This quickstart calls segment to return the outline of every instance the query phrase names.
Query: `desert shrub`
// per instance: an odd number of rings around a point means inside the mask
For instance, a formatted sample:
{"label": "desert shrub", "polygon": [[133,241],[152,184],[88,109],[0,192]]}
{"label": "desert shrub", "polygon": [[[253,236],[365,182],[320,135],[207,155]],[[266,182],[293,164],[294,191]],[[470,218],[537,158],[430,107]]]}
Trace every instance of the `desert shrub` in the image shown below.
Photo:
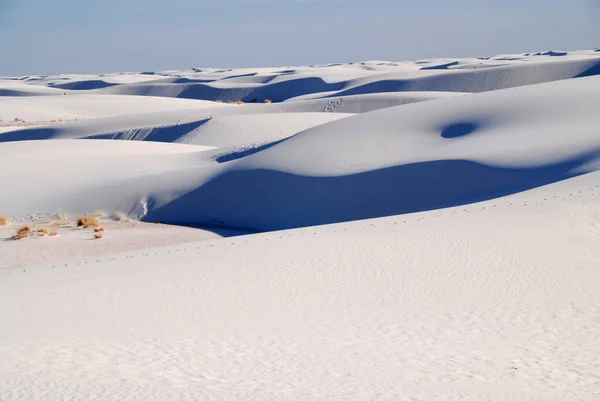
{"label": "desert shrub", "polygon": [[91,227],[99,227],[100,223],[97,216],[81,216],[77,221],[77,226],[80,227],[86,228]]}
{"label": "desert shrub", "polygon": [[94,230],[94,232],[104,232],[104,228],[102,227],[96,227]]}
{"label": "desert shrub", "polygon": [[25,225],[21,227],[20,227],[15,235],[15,236],[12,237],[15,239],[23,239],[29,237],[29,236],[31,232],[31,228],[29,225]]}
{"label": "desert shrub", "polygon": [[4,216],[0,216],[0,226],[4,226],[8,224],[8,218]]}
{"label": "desert shrub", "polygon": [[39,235],[44,236],[50,235],[49,234],[49,230],[46,228],[42,228],[38,230]]}

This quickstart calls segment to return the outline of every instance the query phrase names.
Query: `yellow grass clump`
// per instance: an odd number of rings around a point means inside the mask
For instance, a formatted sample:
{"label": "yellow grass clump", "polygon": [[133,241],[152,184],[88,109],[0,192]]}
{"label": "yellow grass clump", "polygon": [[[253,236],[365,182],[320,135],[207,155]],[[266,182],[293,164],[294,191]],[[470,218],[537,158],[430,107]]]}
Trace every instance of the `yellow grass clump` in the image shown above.
{"label": "yellow grass clump", "polygon": [[102,227],[96,227],[94,230],[94,232],[104,232],[104,228]]}
{"label": "yellow grass clump", "polygon": [[29,225],[25,225],[21,227],[20,227],[15,235],[15,236],[12,237],[15,239],[23,239],[29,237],[29,236],[31,232],[31,228]]}
{"label": "yellow grass clump", "polygon": [[50,234],[48,229],[46,228],[42,228],[38,230],[39,235],[44,236],[46,236]]}
{"label": "yellow grass clump", "polygon": [[265,98],[264,103],[272,103],[272,100],[268,99],[266,99]]}
{"label": "yellow grass clump", "polygon": [[243,100],[239,99],[238,100],[234,102],[239,105],[241,104],[244,104],[245,102]]}
{"label": "yellow grass clump", "polygon": [[56,231],[52,231],[51,233],[50,231],[50,236],[57,236],[58,234],[58,232]]}
{"label": "yellow grass clump", "polygon": [[86,228],[91,227],[99,227],[100,223],[97,216],[81,216],[77,221],[77,226],[80,227]]}
{"label": "yellow grass clump", "polygon": [[8,218],[4,216],[0,216],[0,226],[4,226],[8,224]]}
{"label": "yellow grass clump", "polygon": [[102,239],[103,237],[102,233],[96,233],[95,235],[94,233],[94,238],[97,239]]}

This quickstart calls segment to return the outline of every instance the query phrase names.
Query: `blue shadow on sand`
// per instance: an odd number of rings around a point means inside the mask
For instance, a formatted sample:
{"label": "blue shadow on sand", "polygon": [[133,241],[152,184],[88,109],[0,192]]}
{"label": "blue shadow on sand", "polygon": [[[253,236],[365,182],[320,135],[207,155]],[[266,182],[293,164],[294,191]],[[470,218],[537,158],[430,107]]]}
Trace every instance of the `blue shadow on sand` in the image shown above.
{"label": "blue shadow on sand", "polygon": [[457,138],[469,135],[476,131],[479,127],[479,125],[475,123],[469,122],[458,123],[452,124],[442,129],[441,136],[446,139],[450,139]]}
{"label": "blue shadow on sand", "polygon": [[442,160],[402,165],[349,175],[317,177],[296,175],[285,172],[261,169],[227,171],[205,184],[171,202],[155,208],[151,207],[145,221],[165,221],[173,224],[182,223],[211,224],[214,220],[228,226],[264,231],[310,226],[402,214],[457,206],[497,198],[570,178],[582,174],[578,168],[590,160],[600,156],[600,148],[566,161],[540,166],[525,168],[509,168],[492,166],[465,160]]}

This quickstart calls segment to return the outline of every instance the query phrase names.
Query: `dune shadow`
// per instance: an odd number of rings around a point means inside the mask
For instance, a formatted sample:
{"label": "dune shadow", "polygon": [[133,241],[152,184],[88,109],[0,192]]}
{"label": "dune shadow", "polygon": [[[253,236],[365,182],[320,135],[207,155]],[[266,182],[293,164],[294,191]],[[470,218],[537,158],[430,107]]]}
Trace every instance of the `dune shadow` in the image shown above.
{"label": "dune shadow", "polygon": [[169,126],[163,126],[133,129],[107,134],[102,134],[90,136],[84,139],[102,139],[125,140],[132,140],[156,142],[167,143],[172,143],[200,127],[211,119],[201,119],[203,120]]}
{"label": "dune shadow", "polygon": [[105,88],[118,85],[117,84],[111,83],[101,80],[88,80],[84,81],[80,81],[63,83],[60,84],[48,85],[54,88],[57,88],[69,90],[89,90]]}
{"label": "dune shadow", "polygon": [[246,73],[248,74],[243,74],[228,76],[221,79],[220,80],[220,81],[224,81],[238,78],[251,77],[253,77],[257,75],[257,73]]}
{"label": "dune shadow", "polygon": [[541,56],[560,57],[565,56],[569,53],[565,52],[549,51],[546,52],[536,53],[535,56]]}
{"label": "dune shadow", "polygon": [[[235,87],[225,89],[211,86],[209,82],[199,82],[200,80],[191,81],[186,83],[174,83],[166,81],[173,79],[153,81],[149,83],[121,86],[117,93],[126,94],[132,94],[142,96],[155,96],[214,101],[216,100],[233,101],[240,99],[247,103],[254,99],[269,99],[274,102],[280,102],[295,97],[308,94],[341,90],[347,84],[343,82],[337,82],[329,83],[318,77],[307,77],[273,83],[268,85]],[[263,83],[271,82],[276,76],[271,77],[265,77]]]}
{"label": "dune shadow", "polygon": [[166,221],[165,220],[164,224],[169,224],[203,230],[206,231],[211,232],[224,238],[240,236],[254,234],[262,232],[257,230],[252,230],[222,225],[221,226],[220,222],[215,221],[210,224],[198,224],[181,222],[173,223]]}
{"label": "dune shadow", "polygon": [[592,76],[600,75],[600,61],[599,61],[592,67],[574,77],[577,78],[582,78]]}
{"label": "dune shadow", "polygon": [[285,139],[281,140],[254,147],[242,150],[236,151],[220,156],[215,159],[218,163],[223,163],[243,158],[254,154],[270,148],[284,141]]}
{"label": "dune shadow", "polygon": [[198,128],[211,119],[202,119],[202,120],[168,126],[147,127],[135,128],[108,133],[94,134],[85,134],[83,131],[79,136],[76,131],[74,134],[66,134],[59,128],[35,128],[25,129],[0,133],[0,143],[5,142],[59,139],[93,139],[116,140],[131,140],[170,143],[174,142]]}
{"label": "dune shadow", "polygon": [[9,131],[4,133],[0,133],[0,143],[5,142],[26,141],[35,140],[39,140],[52,139],[58,135],[58,131],[53,128],[30,128],[28,129],[21,129],[14,131]]}
{"label": "dune shadow", "polygon": [[148,81],[138,84],[133,84],[135,85],[144,86],[160,84],[186,84],[203,83],[207,83],[214,82],[214,79],[194,79],[182,77],[165,77],[154,80]]}
{"label": "dune shadow", "polygon": [[452,124],[442,129],[441,135],[443,138],[450,139],[466,136],[473,133],[479,128],[479,124],[471,122],[464,122]]}
{"label": "dune shadow", "polygon": [[529,168],[509,168],[490,166],[466,160],[442,160],[402,165],[349,175],[317,177],[296,175],[285,172],[261,169],[253,170],[231,170],[169,203],[150,208],[145,221],[168,221],[174,224],[181,223],[210,224],[215,221],[223,225],[265,231],[326,224],[410,213],[456,206],[505,196],[576,176],[581,174],[577,168],[600,154],[600,148],[588,153],[564,162]]}
{"label": "dune shadow", "polygon": [[459,63],[458,61],[455,61],[451,62],[433,66],[421,67],[420,70],[441,70],[448,69],[449,67],[458,65]]}
{"label": "dune shadow", "polygon": [[0,91],[0,97],[27,97],[48,96],[52,94],[50,93],[43,93],[29,92],[26,90],[7,89],[1,88]]}

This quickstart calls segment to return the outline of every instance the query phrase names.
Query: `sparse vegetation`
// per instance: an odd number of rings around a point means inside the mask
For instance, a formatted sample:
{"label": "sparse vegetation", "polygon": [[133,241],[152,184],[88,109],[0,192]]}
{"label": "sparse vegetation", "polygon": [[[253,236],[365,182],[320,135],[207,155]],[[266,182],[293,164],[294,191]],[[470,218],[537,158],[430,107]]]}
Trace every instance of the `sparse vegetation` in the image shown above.
{"label": "sparse vegetation", "polygon": [[95,227],[95,228],[100,226],[100,223],[97,216],[83,216],[78,219],[77,224],[78,227],[88,228],[89,227]]}
{"label": "sparse vegetation", "polygon": [[23,239],[29,237],[29,236],[31,232],[31,228],[29,225],[25,225],[21,227],[20,227],[15,235],[14,237],[13,235],[13,239]]}
{"label": "sparse vegetation", "polygon": [[96,227],[94,230],[94,232],[104,232],[104,228],[102,227]]}
{"label": "sparse vegetation", "polygon": [[97,239],[101,239],[103,238],[103,234],[101,233],[96,233],[95,235],[94,233],[94,238]]}
{"label": "sparse vegetation", "polygon": [[216,103],[223,103],[223,101],[221,100],[215,100]]}
{"label": "sparse vegetation", "polygon": [[42,236],[45,236],[50,235],[49,230],[46,228],[42,228],[38,230],[38,234]]}
{"label": "sparse vegetation", "polygon": [[239,99],[238,100],[234,102],[239,105],[246,103],[242,100],[240,99]]}
{"label": "sparse vegetation", "polygon": [[52,231],[51,233],[50,231],[50,236],[57,236],[58,234],[58,232],[56,231]]}
{"label": "sparse vegetation", "polygon": [[0,226],[4,226],[8,224],[8,218],[4,216],[0,216]]}
{"label": "sparse vegetation", "polygon": [[264,103],[272,103],[272,100],[268,99],[266,99],[265,98]]}

